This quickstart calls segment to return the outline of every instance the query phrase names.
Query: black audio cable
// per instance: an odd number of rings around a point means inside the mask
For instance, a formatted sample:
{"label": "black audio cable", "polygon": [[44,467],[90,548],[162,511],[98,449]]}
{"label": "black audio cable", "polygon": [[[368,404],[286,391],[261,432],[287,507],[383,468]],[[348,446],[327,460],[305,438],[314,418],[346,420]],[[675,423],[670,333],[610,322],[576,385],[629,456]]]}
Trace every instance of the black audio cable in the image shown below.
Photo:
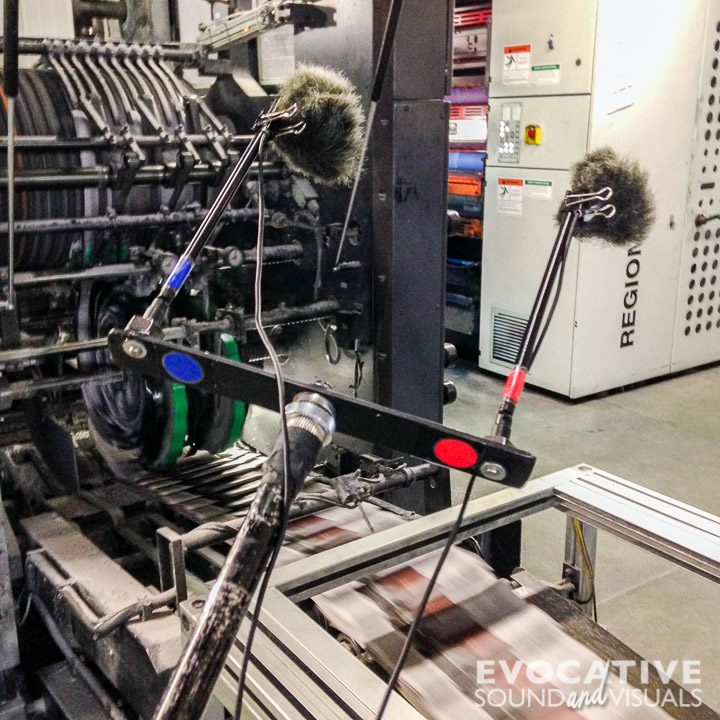
{"label": "black audio cable", "polygon": [[402,650],[386,686],[384,694],[374,720],[382,720],[394,688],[406,661],[416,635],[425,613],[426,608],[433,590],[449,553],[457,538],[470,499],[476,476],[472,475],[469,481],[455,522],[448,536],[432,575],[427,585],[411,626],[406,637]]}

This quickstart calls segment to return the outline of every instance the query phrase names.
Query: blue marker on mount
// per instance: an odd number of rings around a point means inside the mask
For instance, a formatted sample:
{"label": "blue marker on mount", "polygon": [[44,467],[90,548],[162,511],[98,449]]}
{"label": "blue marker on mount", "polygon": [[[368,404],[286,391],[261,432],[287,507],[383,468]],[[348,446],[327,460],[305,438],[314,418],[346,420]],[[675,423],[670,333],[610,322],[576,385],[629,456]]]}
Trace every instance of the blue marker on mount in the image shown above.
{"label": "blue marker on mount", "polygon": [[204,372],[201,365],[196,360],[189,356],[179,352],[170,352],[163,357],[162,362],[165,371],[175,380],[184,384],[194,384],[200,382],[204,376]]}
{"label": "blue marker on mount", "polygon": [[193,264],[187,259],[182,259],[173,270],[167,281],[167,286],[176,291],[180,289],[193,267]]}

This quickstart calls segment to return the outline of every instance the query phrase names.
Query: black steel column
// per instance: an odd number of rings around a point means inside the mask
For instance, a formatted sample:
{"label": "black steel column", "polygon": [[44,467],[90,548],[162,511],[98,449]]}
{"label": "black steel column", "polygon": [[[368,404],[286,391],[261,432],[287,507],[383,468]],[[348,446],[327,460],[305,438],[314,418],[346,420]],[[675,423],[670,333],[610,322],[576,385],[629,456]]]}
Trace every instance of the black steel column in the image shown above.
{"label": "black steel column", "polygon": [[[448,106],[442,101],[450,87],[452,3],[446,1],[404,0],[393,60],[378,110],[372,145],[374,247],[373,251],[375,327],[375,399],[382,404],[437,421],[443,420],[443,361],[447,208]],[[450,501],[449,480],[432,487],[424,483],[395,494],[391,500],[423,514],[447,506]],[[389,4],[388,0],[374,0],[375,42],[379,44]]]}

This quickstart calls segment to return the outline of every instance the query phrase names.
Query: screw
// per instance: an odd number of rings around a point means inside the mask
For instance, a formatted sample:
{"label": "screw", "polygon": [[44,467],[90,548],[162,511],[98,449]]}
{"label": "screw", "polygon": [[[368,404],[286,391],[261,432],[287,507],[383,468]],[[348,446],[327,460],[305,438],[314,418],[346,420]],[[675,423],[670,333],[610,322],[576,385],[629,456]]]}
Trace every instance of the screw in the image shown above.
{"label": "screw", "polygon": [[504,480],[507,476],[507,472],[505,468],[498,463],[492,462],[484,462],[480,468],[480,474],[485,478],[493,481],[500,482]]}
{"label": "screw", "polygon": [[146,346],[142,343],[136,340],[129,339],[124,341],[122,345],[123,351],[129,356],[135,359],[144,359],[148,355]]}
{"label": "screw", "polygon": [[203,608],[205,604],[205,600],[201,599],[196,599],[191,602],[191,606],[195,609],[199,609]]}

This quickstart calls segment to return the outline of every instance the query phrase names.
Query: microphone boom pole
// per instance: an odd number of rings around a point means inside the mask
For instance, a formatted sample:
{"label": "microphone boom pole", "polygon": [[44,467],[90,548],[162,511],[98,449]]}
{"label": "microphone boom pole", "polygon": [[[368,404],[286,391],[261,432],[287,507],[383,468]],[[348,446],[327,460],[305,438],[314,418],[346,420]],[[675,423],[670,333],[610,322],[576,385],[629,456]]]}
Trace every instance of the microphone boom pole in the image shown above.
{"label": "microphone boom pole", "polygon": [[[298,107],[294,105],[286,110],[276,112],[273,105],[270,111],[261,115],[255,123],[255,133],[250,143],[231,171],[229,175],[185,250],[177,261],[158,294],[142,316],[133,316],[127,328],[143,334],[157,334],[170,305],[182,288],[200,254],[212,235],[228,205],[245,179],[253,163],[257,158],[266,140],[286,134],[297,134],[303,131],[305,125],[302,120],[289,124],[298,114]],[[264,218],[259,218],[257,222],[264,222]]]}
{"label": "microphone boom pole", "polygon": [[508,376],[503,392],[503,397],[492,433],[494,437],[509,441],[514,413],[524,387],[526,376],[531,367],[538,349],[538,338],[553,288],[556,284],[564,266],[570,244],[579,220],[585,215],[592,217],[599,215],[610,219],[615,213],[615,206],[606,203],[614,194],[611,188],[607,187],[595,193],[574,194],[568,191],[564,199],[561,212],[561,223],[526,325],[514,367]]}

